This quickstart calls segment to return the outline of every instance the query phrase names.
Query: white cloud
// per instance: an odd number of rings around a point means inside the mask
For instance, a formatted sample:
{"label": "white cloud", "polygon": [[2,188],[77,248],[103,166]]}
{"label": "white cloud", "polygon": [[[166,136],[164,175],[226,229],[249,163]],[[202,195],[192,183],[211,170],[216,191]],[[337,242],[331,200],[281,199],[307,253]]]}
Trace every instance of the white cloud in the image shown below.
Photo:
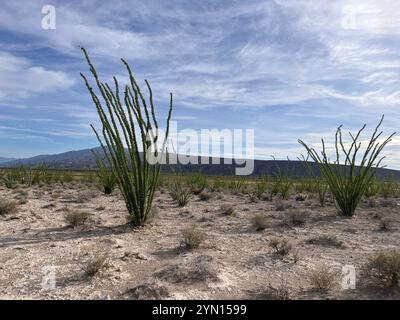
{"label": "white cloud", "polygon": [[65,73],[60,71],[49,70],[39,66],[32,65],[29,60],[15,56],[9,53],[0,51],[0,101],[13,101],[23,98],[27,98],[35,94],[50,92],[67,88],[73,85],[74,81]]}

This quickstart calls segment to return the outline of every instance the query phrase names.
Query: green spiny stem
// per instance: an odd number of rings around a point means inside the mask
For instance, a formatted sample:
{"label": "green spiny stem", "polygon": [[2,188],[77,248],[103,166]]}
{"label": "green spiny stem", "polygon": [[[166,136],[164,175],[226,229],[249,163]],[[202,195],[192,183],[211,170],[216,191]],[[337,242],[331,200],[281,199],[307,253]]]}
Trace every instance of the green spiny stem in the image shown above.
{"label": "green spiny stem", "polygon": [[[149,105],[144,97],[129,65],[125,60],[121,59],[127,70],[131,85],[126,85],[123,94],[123,98],[120,97],[119,85],[117,79],[113,76],[115,91],[106,83],[101,82],[95,68],[91,62],[86,50],[82,48],[85,58],[98,89],[100,95],[96,94],[85,75],[81,75],[90,94],[99,116],[102,126],[101,134],[91,125],[103,151],[106,159],[110,165],[123,195],[128,211],[132,218],[132,222],[136,225],[143,225],[146,221],[150,212],[162,163],[150,164],[146,156],[149,149],[153,157],[158,157],[161,150],[161,155],[158,159],[162,158],[169,133],[169,127],[172,111],[172,93],[170,97],[170,102],[165,135],[160,151],[157,144],[158,138],[158,128],[153,100],[153,93],[147,80],[146,85],[149,92]],[[140,145],[143,149],[142,155],[139,149]],[[125,102],[124,106],[121,101]]]}
{"label": "green spiny stem", "polygon": [[[377,132],[383,121],[384,115],[381,119],[376,127],[361,158],[360,163],[357,168],[356,160],[362,145],[358,140],[362,132],[366,128],[366,124],[359,130],[355,136],[350,133],[351,141],[350,147],[346,148],[343,141],[341,126],[338,127],[335,136],[335,143],[336,161],[332,162],[329,158],[326,151],[324,140],[322,138],[322,150],[320,154],[313,148],[309,147],[306,143],[301,140],[298,141],[307,151],[308,156],[318,165],[321,174],[326,180],[339,208],[344,216],[353,216],[360,201],[374,177],[376,172],[376,168],[379,168],[384,157],[378,158],[384,148],[392,139],[396,133],[392,134],[381,142],[377,142],[383,132]],[[340,163],[340,150],[344,155],[345,160],[343,164]]]}

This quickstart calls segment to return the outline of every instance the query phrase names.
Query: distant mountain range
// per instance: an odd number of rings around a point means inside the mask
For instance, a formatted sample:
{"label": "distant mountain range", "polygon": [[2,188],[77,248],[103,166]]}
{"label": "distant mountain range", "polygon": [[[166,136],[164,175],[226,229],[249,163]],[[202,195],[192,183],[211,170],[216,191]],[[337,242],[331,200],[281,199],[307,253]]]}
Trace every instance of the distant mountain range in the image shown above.
{"label": "distant mountain range", "polygon": [[6,163],[9,162],[16,160],[15,158],[10,158],[0,157],[0,164]]}
{"label": "distant mountain range", "polygon": [[[21,165],[29,167],[36,167],[44,164],[47,168],[56,169],[87,170],[95,170],[97,166],[92,154],[91,150],[95,150],[101,153],[101,148],[95,148],[68,152],[52,155],[41,155],[30,158],[22,159],[14,159],[0,158],[0,167],[5,168],[11,168]],[[227,164],[229,159],[202,157],[190,156],[192,164],[195,159],[199,164],[164,166],[164,171],[176,170],[186,172],[193,172],[200,171],[207,175],[235,175],[235,169],[240,165],[234,164]],[[271,174],[275,173],[278,169],[283,170],[287,170],[291,176],[303,177],[307,175],[303,165],[300,161],[272,160],[254,160],[254,170],[252,176],[258,176],[264,173]],[[382,178],[393,177],[400,180],[400,171],[388,169],[378,169],[377,175]],[[309,162],[315,173],[319,172],[315,163]],[[205,160],[209,160],[209,164],[201,164]],[[212,164],[214,159],[214,162],[219,160],[221,164]]]}

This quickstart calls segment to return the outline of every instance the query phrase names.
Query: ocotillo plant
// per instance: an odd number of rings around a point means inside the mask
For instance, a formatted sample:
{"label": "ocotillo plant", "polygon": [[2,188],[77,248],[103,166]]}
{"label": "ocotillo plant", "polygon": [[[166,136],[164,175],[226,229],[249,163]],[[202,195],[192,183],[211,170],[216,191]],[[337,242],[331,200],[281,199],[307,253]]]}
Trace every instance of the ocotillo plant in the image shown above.
{"label": "ocotillo plant", "polygon": [[106,194],[111,194],[113,191],[117,182],[115,171],[108,167],[104,162],[104,161],[99,154],[98,154],[94,151],[92,151],[92,153],[96,162],[98,168],[97,173],[102,189],[105,195]]}
{"label": "ocotillo plant", "polygon": [[300,159],[299,157],[298,160],[302,162],[303,166],[306,170],[309,176],[313,179],[315,186],[315,188],[318,194],[319,204],[320,202],[321,207],[325,207],[325,202],[326,196],[328,189],[328,185],[324,179],[316,175],[310,165],[308,161],[309,160],[309,156],[308,154],[306,158],[303,154]]}
{"label": "ocotillo plant", "polygon": [[[355,136],[350,133],[351,141],[350,146],[347,148],[343,141],[342,136],[341,126],[338,127],[335,137],[335,142],[336,160],[332,162],[329,158],[326,149],[324,140],[322,138],[322,150],[320,155],[314,148],[309,147],[304,141],[298,140],[300,144],[305,147],[309,156],[317,163],[321,173],[326,180],[340,210],[343,215],[348,216],[353,216],[358,205],[368,186],[374,177],[377,168],[381,167],[381,163],[384,158],[379,156],[384,148],[392,139],[395,133],[392,134],[387,138],[380,142],[377,141],[381,136],[383,132],[377,133],[384,119],[383,115],[380,121],[374,131],[363,154],[360,153],[361,144],[359,138],[366,125],[361,128]],[[362,158],[358,166],[356,164],[359,153]],[[344,162],[341,163],[341,154],[344,158]]]}
{"label": "ocotillo plant", "polygon": [[[91,125],[107,159],[114,171],[133,224],[137,226],[144,225],[150,213],[161,166],[160,160],[151,165],[155,157],[162,158],[169,132],[169,126],[172,110],[173,99],[171,92],[165,135],[160,149],[158,145],[158,128],[153,101],[153,94],[149,82],[145,81],[150,96],[147,103],[136,81],[129,65],[125,60],[121,59],[128,72],[130,84],[125,86],[122,98],[120,96],[120,88],[117,78],[113,77],[115,88],[114,92],[107,83],[102,83],[84,48],[82,48],[85,57],[100,94],[100,97],[95,93],[87,78],[81,73],[87,88],[95,105],[102,124],[102,138],[97,130]],[[138,150],[141,146],[143,153]]]}

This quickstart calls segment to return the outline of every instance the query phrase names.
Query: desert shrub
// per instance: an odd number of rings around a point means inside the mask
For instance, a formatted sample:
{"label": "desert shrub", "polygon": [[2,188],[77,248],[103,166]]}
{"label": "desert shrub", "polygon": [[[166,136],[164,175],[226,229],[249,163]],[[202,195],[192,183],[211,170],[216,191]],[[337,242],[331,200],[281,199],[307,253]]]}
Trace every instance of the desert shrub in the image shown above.
{"label": "desert shrub", "polygon": [[138,300],[158,300],[163,299],[169,296],[170,294],[168,290],[168,287],[156,281],[149,281],[151,282],[146,282],[135,287],[127,291],[126,293],[128,296],[130,298]]}
{"label": "desert shrub", "polygon": [[270,283],[265,287],[263,287],[257,290],[256,295],[251,297],[252,299],[267,300],[290,300],[291,295],[291,291],[288,285],[288,284],[287,280],[282,278],[279,284],[275,286],[271,285],[271,283]]}
{"label": "desert shrub", "polygon": [[379,230],[384,231],[391,231],[393,228],[393,223],[394,223],[393,219],[392,219],[388,217],[382,217],[379,222]]}
{"label": "desert shrub", "polygon": [[195,225],[191,225],[191,226],[185,228],[181,231],[182,235],[182,242],[187,248],[192,249],[197,249],[200,245],[206,238],[207,236],[204,230],[203,230],[199,227]]}
{"label": "desert shrub", "polygon": [[71,172],[67,171],[64,171],[60,174],[59,174],[58,178],[61,184],[69,183],[73,181],[73,176]]}
{"label": "desert shrub", "polygon": [[369,199],[376,196],[379,193],[380,189],[380,184],[373,178],[370,183],[366,186],[364,193],[364,196],[368,199]]}
{"label": "desert shrub", "polygon": [[109,252],[95,252],[94,254],[90,255],[89,259],[81,264],[81,268],[85,273],[85,275],[89,277],[93,277],[97,274],[103,269],[107,267],[107,262],[109,258]]}
{"label": "desert shrub", "polygon": [[305,194],[298,194],[297,196],[296,194],[295,200],[298,201],[304,201],[309,197]]}
{"label": "desert shrub", "polygon": [[261,179],[257,180],[255,185],[255,189],[253,192],[254,197],[260,200],[264,194],[267,190],[268,186],[267,178],[263,177]]}
{"label": "desert shrub", "polygon": [[302,254],[301,256],[300,250],[296,249],[298,250],[293,250],[292,253],[292,257],[293,261],[295,264],[301,260],[302,258]]}
{"label": "desert shrub", "polygon": [[287,226],[291,226],[289,227],[296,226],[300,226],[305,224],[311,213],[307,210],[291,209],[284,211],[283,223]]}
{"label": "desert shrub", "polygon": [[331,247],[340,248],[344,246],[343,241],[339,240],[336,236],[332,235],[320,235],[322,236],[314,237],[310,238],[306,240],[307,245],[308,244],[325,246],[326,247]]}
{"label": "desert shrub", "polygon": [[313,169],[310,165],[308,160],[310,156],[305,157],[302,154],[301,158],[298,158],[301,162],[311,180],[310,185],[313,187],[310,187],[310,192],[316,192],[318,195],[318,200],[321,207],[325,206],[326,197],[328,189],[328,185],[324,179],[321,179],[321,177],[317,176]]}
{"label": "desert shrub", "polygon": [[220,210],[222,214],[227,215],[233,215],[234,211],[234,210],[233,206],[226,204],[225,204],[221,206]]}
{"label": "desert shrub", "polygon": [[398,285],[400,280],[400,252],[397,250],[379,250],[371,255],[367,261],[362,268],[362,275],[365,280],[370,281],[376,284],[386,287],[392,287]]}
{"label": "desert shrub", "polygon": [[310,271],[309,276],[309,281],[313,289],[317,290],[322,293],[325,293],[329,291],[333,287],[335,280],[335,274],[325,265],[321,265]]}
{"label": "desert shrub", "polygon": [[270,240],[269,245],[274,251],[276,254],[283,256],[287,255],[292,249],[292,245],[288,240],[283,238],[281,239],[275,237]]}
{"label": "desert shrub", "polygon": [[187,177],[187,184],[193,194],[199,194],[208,186],[207,179],[201,172],[197,172]]}
{"label": "desert shrub", "polygon": [[236,193],[242,193],[245,189],[244,181],[241,179],[235,179],[237,180],[233,180],[228,183],[228,188],[231,192]]}
{"label": "desert shrub", "polygon": [[191,197],[191,191],[184,183],[184,179],[179,174],[174,181],[172,183],[169,188],[169,193],[172,199],[177,202],[179,206],[184,207],[189,201]]}
{"label": "desert shrub", "polygon": [[288,203],[280,199],[276,201],[275,208],[276,211],[285,211],[287,209],[291,208],[291,205]]}
{"label": "desert shrub", "polygon": [[64,219],[67,224],[72,227],[75,228],[79,226],[84,225],[87,220],[89,219],[90,215],[88,212],[79,210],[67,210],[64,214]]}
{"label": "desert shrub", "polygon": [[96,173],[98,177],[104,194],[111,194],[113,191],[117,183],[117,180],[115,172],[111,169],[109,164],[107,165],[104,161],[96,152],[92,150],[98,169]]}
{"label": "desert shrub", "polygon": [[81,192],[80,192],[77,197],[76,200],[77,203],[83,203],[88,201],[98,196],[98,190],[97,192],[94,190],[85,190]]}
{"label": "desert shrub", "polygon": [[177,264],[169,265],[155,272],[153,276],[161,280],[173,283],[181,283],[190,284],[209,281],[218,281],[218,272],[217,267],[214,262],[214,258],[208,255],[201,255],[196,257],[193,261]]}
{"label": "desert shrub", "polygon": [[0,198],[0,215],[5,215],[15,213],[17,208],[17,204],[15,201],[11,201],[3,198]]}
{"label": "desert shrub", "polygon": [[6,188],[10,189],[12,188],[18,183],[14,176],[11,172],[7,172],[2,178],[3,182],[6,187]]}
{"label": "desert shrub", "polygon": [[[134,224],[139,226],[144,225],[151,210],[155,191],[159,177],[162,161],[164,157],[165,146],[169,133],[169,126],[172,110],[173,99],[171,93],[164,137],[159,136],[158,123],[156,119],[152,90],[147,80],[145,81],[149,94],[149,99],[147,103],[129,65],[125,60],[121,59],[128,72],[130,84],[125,86],[123,95],[121,99],[118,80],[114,76],[115,93],[108,84],[100,82],[97,72],[90,60],[84,48],[82,49],[101,96],[107,107],[105,108],[85,76],[81,74],[98,112],[102,125],[102,139],[96,129],[92,126],[106,158],[115,172],[119,188],[123,195],[126,206]],[[141,146],[144,152],[138,151]]]}
{"label": "desert shrub", "polygon": [[223,178],[217,177],[218,178],[214,178],[212,182],[209,186],[210,190],[214,192],[216,191],[220,191],[226,188],[227,187],[227,183],[226,182]]}
{"label": "desert shrub", "polygon": [[377,184],[379,184],[380,194],[386,199],[391,196],[395,196],[398,195],[399,187],[397,180],[393,177],[391,177],[383,181],[381,181]]}
{"label": "desert shrub", "polygon": [[199,194],[199,199],[202,201],[207,201],[211,199],[212,197],[212,196],[209,192],[203,191]]}
{"label": "desert shrub", "polygon": [[382,199],[380,202],[380,206],[388,208],[386,207],[396,207],[397,205],[397,201],[396,201],[389,199]]}
{"label": "desert shrub", "polygon": [[274,157],[273,158],[275,165],[276,169],[274,173],[273,187],[271,193],[272,195],[276,194],[280,194],[281,198],[285,200],[289,199],[290,193],[291,190],[293,186],[293,182],[291,176],[290,166],[290,162],[289,157],[283,170],[281,168],[277,163]]}
{"label": "desert shrub", "polygon": [[[335,140],[336,160],[332,163],[326,151],[324,140],[322,138],[322,150],[320,155],[314,148],[310,147],[301,140],[298,141],[306,148],[308,154],[317,164],[321,174],[326,180],[338,206],[344,216],[353,216],[358,205],[368,186],[375,176],[376,170],[380,165],[383,158],[379,158],[380,153],[391,140],[395,133],[391,135],[382,142],[377,142],[383,132],[378,133],[378,129],[383,121],[383,116],[375,129],[364,152],[361,156],[361,162],[357,168],[356,163],[362,143],[358,140],[366,125],[364,125],[354,137],[351,133],[351,142],[349,148],[343,143],[341,127],[340,125],[336,132]],[[339,150],[341,150],[344,161],[342,164]]]}
{"label": "desert shrub", "polygon": [[257,231],[261,231],[265,229],[269,226],[270,222],[268,216],[267,216],[264,214],[256,214],[253,219],[254,227],[255,227]]}

